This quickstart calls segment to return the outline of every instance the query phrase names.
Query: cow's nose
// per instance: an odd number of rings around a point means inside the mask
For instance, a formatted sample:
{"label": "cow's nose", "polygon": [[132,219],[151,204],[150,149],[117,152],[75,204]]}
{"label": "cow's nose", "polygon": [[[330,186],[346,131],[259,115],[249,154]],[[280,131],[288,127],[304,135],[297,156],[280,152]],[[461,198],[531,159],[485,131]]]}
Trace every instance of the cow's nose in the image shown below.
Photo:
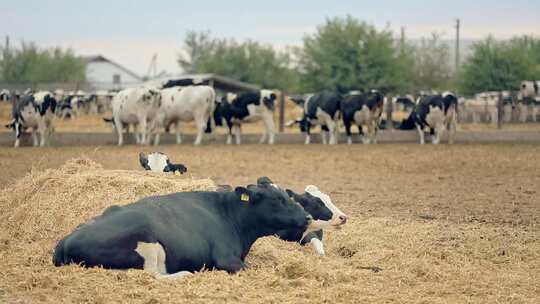
{"label": "cow's nose", "polygon": [[306,215],[306,220],[309,224],[310,223],[313,221],[313,217],[310,215]]}
{"label": "cow's nose", "polygon": [[339,218],[342,224],[345,224],[347,220],[347,216],[345,215],[340,215]]}

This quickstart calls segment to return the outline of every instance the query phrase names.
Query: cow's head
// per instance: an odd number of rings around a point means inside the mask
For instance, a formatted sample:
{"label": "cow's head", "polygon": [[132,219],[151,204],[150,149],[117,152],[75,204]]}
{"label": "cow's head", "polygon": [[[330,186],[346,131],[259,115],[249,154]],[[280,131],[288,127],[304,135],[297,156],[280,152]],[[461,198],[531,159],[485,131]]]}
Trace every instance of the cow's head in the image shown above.
{"label": "cow's head", "polygon": [[317,186],[312,185],[308,185],[305,189],[306,193],[314,197],[318,198],[324,203],[325,207],[331,211],[332,216],[328,223],[334,227],[338,227],[345,224],[348,220],[348,216],[343,212],[334,204],[329,196],[325,193],[321,192]]}
{"label": "cow's head", "polygon": [[152,153],[147,156],[142,152],[139,155],[139,160],[142,167],[146,170],[156,172],[171,172],[178,175],[187,172],[187,168],[182,164],[175,164],[171,163],[167,155],[160,152],[156,152]]}
{"label": "cow's head", "polygon": [[457,96],[453,93],[448,91],[446,92],[445,92],[441,95],[443,99],[445,113],[449,111],[447,110],[457,110],[458,100]]}
{"label": "cow's head", "polygon": [[143,92],[142,96],[142,100],[145,102],[159,106],[161,105],[161,94],[159,90],[157,89],[152,88],[148,88]]}
{"label": "cow's head", "polygon": [[247,203],[250,208],[250,218],[264,228],[264,234],[273,234],[280,230],[289,229],[308,229],[308,226],[312,223],[313,219],[300,205],[290,198],[286,192],[271,182],[267,177],[259,178],[257,185],[250,185],[246,188],[242,187],[236,187],[235,193],[241,202]]}
{"label": "cow's head", "polygon": [[271,90],[261,90],[260,92],[262,104],[264,104],[266,108],[270,109],[269,110],[273,111],[275,107],[275,102],[277,98],[277,96],[275,92]]}
{"label": "cow's head", "polygon": [[230,104],[234,102],[234,100],[236,100],[238,96],[237,94],[231,93],[227,93],[225,96],[225,101]]}
{"label": "cow's head", "polygon": [[285,190],[291,198],[298,203],[312,216],[314,220],[328,221],[332,219],[333,213],[326,206],[323,201],[319,198],[314,196],[309,193],[305,193],[300,195],[289,189]]}
{"label": "cow's head", "polygon": [[5,127],[9,129],[12,129],[15,133],[16,138],[18,139],[20,138],[22,134],[23,128],[22,124],[19,118],[14,118],[16,119],[12,119],[9,124],[6,124]]}

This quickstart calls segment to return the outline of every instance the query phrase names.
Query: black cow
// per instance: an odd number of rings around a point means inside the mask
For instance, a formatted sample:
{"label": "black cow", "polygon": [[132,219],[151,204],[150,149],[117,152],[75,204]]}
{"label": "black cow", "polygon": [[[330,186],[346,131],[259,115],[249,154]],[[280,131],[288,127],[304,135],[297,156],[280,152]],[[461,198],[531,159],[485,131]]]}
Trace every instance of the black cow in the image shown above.
{"label": "black cow", "polygon": [[183,79],[171,80],[167,81],[162,87],[163,89],[168,88],[175,87],[179,87],[198,85],[207,85],[209,84],[209,80],[196,79],[186,78],[188,79]]}
{"label": "black cow", "polygon": [[148,171],[159,172],[171,172],[177,175],[180,175],[187,172],[187,168],[182,164],[175,164],[171,163],[168,156],[161,152],[156,152],[152,153],[147,156],[142,152],[139,155],[139,161],[141,165],[144,169]]}
{"label": "black cow", "polygon": [[[352,138],[351,127],[353,123],[358,126],[359,135],[363,135],[362,139],[365,144],[376,143],[376,137],[384,105],[384,97],[379,91],[372,90],[367,93],[353,94],[346,95],[341,104],[341,111],[344,124],[346,131],[348,144],[352,144]],[[366,125],[367,133],[365,136],[362,129]]]}
{"label": "black cow", "polygon": [[429,126],[433,144],[438,144],[444,131],[447,129],[449,130],[449,143],[453,143],[454,134],[456,129],[457,103],[457,97],[453,94],[449,92],[445,92],[443,95],[429,95],[421,97],[409,117],[402,122],[400,129],[405,130],[410,130],[416,128],[420,137],[420,143],[424,145],[424,129]]}
{"label": "black cow", "polygon": [[103,214],[82,225],[59,242],[53,254],[53,263],[57,266],[74,263],[87,267],[101,266],[108,269],[143,269],[163,277],[181,277],[202,269],[217,269],[233,273],[246,268],[245,258],[254,242],[260,237],[272,235],[284,229],[318,229],[310,216],[283,191],[268,185],[251,185],[246,188],[238,186],[234,192],[184,192],[146,198],[124,206],[112,206],[106,209]]}
{"label": "black cow", "polygon": [[328,91],[324,91],[313,95],[310,94],[299,97],[290,96],[288,97],[304,109],[302,118],[298,122],[300,126],[300,130],[306,134],[305,144],[310,144],[310,130],[313,125],[321,125],[322,132],[321,135],[323,144],[327,144],[327,133],[330,134],[329,144],[337,144],[338,140],[338,126],[337,121],[339,114],[340,106],[342,99],[340,94]]}
{"label": "black cow", "polygon": [[416,104],[412,96],[399,96],[395,98],[395,102],[396,106],[399,105],[400,105],[401,109],[407,112],[410,112],[415,108]]}
{"label": "black cow", "polygon": [[268,138],[268,144],[273,144],[275,135],[274,132],[274,126],[273,113],[277,96],[272,90],[261,90],[260,91],[243,93],[239,95],[229,94],[220,102],[216,104],[214,115],[214,119],[217,125],[222,125],[222,119],[227,125],[229,132],[227,139],[227,144],[232,144],[232,136],[234,133],[236,140],[236,144],[241,144],[241,124],[247,122],[252,122],[262,120],[265,126],[265,132],[260,139],[260,143],[264,143]]}

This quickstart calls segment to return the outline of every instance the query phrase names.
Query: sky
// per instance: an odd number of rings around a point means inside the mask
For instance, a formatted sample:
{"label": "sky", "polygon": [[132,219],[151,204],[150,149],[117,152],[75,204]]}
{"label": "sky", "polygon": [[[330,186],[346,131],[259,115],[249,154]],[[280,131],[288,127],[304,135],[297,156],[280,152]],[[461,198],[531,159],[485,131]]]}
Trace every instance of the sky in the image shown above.
{"label": "sky", "polygon": [[331,1],[315,0],[275,0],[271,1],[217,0],[188,1],[174,0],[153,1],[95,0],[90,1],[72,0],[0,0],[0,37],[10,36],[11,43],[16,45],[22,40],[35,42],[44,47],[60,46],[72,48],[79,55],[103,55],[121,64],[142,76],[146,75],[152,56],[157,53],[157,68],[172,73],[182,72],[175,61],[181,51],[183,39],[187,30],[210,31],[215,38],[234,38],[240,41],[251,39],[274,45],[278,50],[290,45],[301,45],[303,36],[315,33],[318,25],[324,24],[326,18],[350,15],[371,24],[380,29],[389,28],[398,34],[402,25],[406,30],[406,36],[411,39],[418,39],[436,32],[443,35],[443,39],[453,39],[455,34],[455,20],[460,17],[462,25],[462,38],[468,40],[479,40],[491,34],[500,39],[526,34],[540,36],[540,0],[515,0],[511,1],[479,0],[455,0],[451,1],[421,0],[396,1],[384,0],[375,1],[369,0],[362,1],[344,0]]}

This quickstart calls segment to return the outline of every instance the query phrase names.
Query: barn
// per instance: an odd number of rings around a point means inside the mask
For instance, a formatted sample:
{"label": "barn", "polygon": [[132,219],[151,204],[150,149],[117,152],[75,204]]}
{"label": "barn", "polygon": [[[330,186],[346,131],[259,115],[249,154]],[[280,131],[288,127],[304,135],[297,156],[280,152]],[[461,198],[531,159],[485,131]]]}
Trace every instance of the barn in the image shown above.
{"label": "barn", "polygon": [[115,90],[141,84],[144,80],[140,76],[123,66],[101,55],[96,55],[94,56],[84,56],[80,58],[86,63],[85,77],[90,87],[97,90]]}

